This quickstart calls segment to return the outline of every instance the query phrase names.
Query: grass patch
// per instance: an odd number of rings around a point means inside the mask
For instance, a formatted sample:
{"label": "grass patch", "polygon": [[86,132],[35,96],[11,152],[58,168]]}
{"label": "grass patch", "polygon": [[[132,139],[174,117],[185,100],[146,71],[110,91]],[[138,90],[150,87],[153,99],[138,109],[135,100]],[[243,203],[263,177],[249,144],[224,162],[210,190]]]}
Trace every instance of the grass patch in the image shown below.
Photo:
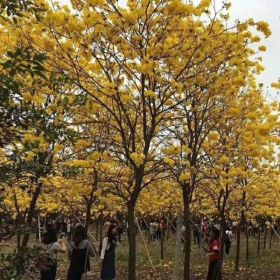
{"label": "grass patch", "polygon": [[[280,276],[280,243],[275,240],[272,244],[272,249],[267,248],[265,252],[261,246],[260,255],[257,255],[257,240],[254,238],[250,238],[249,245],[249,261],[246,260],[246,241],[243,236],[241,240],[240,261],[240,272],[234,272],[234,265],[236,249],[235,239],[233,242],[230,254],[225,260],[223,271],[224,280],[246,279],[255,280],[273,280]],[[175,241],[174,237],[164,241],[164,259],[160,260],[160,242],[147,243],[152,262],[156,270],[155,274],[150,263],[143,243],[138,235],[137,242],[137,280],[154,279],[159,280],[163,279],[167,280],[172,278],[174,264],[175,248]],[[192,280],[201,280],[206,278],[207,269],[208,263],[205,257],[205,252],[196,245],[192,245],[191,262]],[[127,237],[123,241],[116,251],[116,262],[118,273],[118,280],[123,280],[127,279],[127,270],[128,248]],[[60,280],[65,279],[69,262],[66,256],[59,254],[59,262],[58,277]],[[15,249],[15,243],[13,239],[5,246],[1,246],[1,252],[8,253]],[[100,264],[96,258],[92,258],[92,270],[96,272],[96,278],[100,270]],[[183,244],[181,244],[180,275],[182,275],[183,269]],[[33,238],[30,245],[35,245],[36,243]]]}

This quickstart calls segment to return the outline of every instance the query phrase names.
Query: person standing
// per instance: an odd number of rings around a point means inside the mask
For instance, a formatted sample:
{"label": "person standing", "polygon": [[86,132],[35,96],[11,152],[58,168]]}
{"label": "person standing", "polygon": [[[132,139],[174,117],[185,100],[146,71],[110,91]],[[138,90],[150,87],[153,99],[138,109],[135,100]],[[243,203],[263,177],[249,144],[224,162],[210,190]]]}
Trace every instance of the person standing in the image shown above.
{"label": "person standing", "polygon": [[68,256],[70,260],[70,264],[67,276],[67,280],[81,280],[82,274],[90,270],[90,257],[93,257],[97,254],[91,242],[87,239],[87,235],[85,229],[82,225],[77,225],[74,231],[72,240],[69,245],[68,252]]}
{"label": "person standing", "polygon": [[210,234],[209,230],[209,226],[207,222],[204,221],[202,224],[202,232],[204,237],[204,241],[208,243],[209,239],[209,234]]}
{"label": "person standing", "polygon": [[210,233],[210,237],[209,252],[207,256],[209,257],[209,265],[207,277],[207,280],[220,280],[221,278],[221,267],[220,248],[220,243],[219,239],[220,235],[220,230],[215,227],[211,229]]}
{"label": "person standing", "polygon": [[39,261],[38,261],[41,269],[40,270],[41,280],[54,280],[56,279],[57,267],[57,256],[58,252],[66,253],[66,251],[65,240],[63,239],[58,240],[57,237],[57,233],[55,229],[54,228],[50,228],[43,236],[42,243],[46,245],[44,249],[45,253],[41,256],[39,257]]}
{"label": "person standing", "polygon": [[152,220],[149,226],[150,241],[154,241],[156,237],[156,229],[155,222],[156,221]]}
{"label": "person standing", "polygon": [[117,243],[117,238],[118,234],[117,227],[116,225],[110,225],[109,230],[108,228],[107,236],[103,239],[102,243],[102,247],[100,255],[100,259],[102,263],[101,275],[101,279],[104,280],[112,280],[116,278],[115,259],[115,250]]}
{"label": "person standing", "polygon": [[224,242],[225,246],[225,252],[228,257],[229,254],[232,241],[232,232],[229,228],[228,230],[226,230],[225,234],[225,238]]}
{"label": "person standing", "polygon": [[112,225],[111,222],[107,221],[104,223],[103,229],[103,233],[104,235],[102,236],[107,236],[107,233],[111,225]]}
{"label": "person standing", "polygon": [[181,232],[181,243],[185,243],[186,229],[185,225],[182,225]]}
{"label": "person standing", "polygon": [[200,246],[201,240],[201,230],[199,224],[194,224],[193,227],[193,234],[194,244],[198,244],[196,245]]}
{"label": "person standing", "polygon": [[67,240],[70,241],[71,239],[72,224],[70,219],[68,217],[67,222]]}

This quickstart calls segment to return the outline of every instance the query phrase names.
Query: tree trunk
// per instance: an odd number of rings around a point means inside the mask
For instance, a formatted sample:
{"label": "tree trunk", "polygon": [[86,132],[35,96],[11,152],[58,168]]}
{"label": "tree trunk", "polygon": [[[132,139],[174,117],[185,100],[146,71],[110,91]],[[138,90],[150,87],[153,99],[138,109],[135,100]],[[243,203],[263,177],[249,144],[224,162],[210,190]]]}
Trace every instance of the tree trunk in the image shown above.
{"label": "tree trunk", "polygon": [[41,238],[41,222],[40,213],[38,213],[38,239],[41,244],[42,239]]}
{"label": "tree trunk", "polygon": [[98,184],[98,172],[95,168],[94,170],[94,175],[91,192],[88,198],[85,199],[86,203],[87,203],[86,214],[85,229],[87,233],[89,229],[90,220],[91,216],[91,210],[93,205],[95,201],[94,192],[97,188]]}
{"label": "tree trunk", "polygon": [[222,280],[222,270],[224,259],[224,254],[225,248],[224,250],[225,245],[224,247],[225,239],[225,233],[226,231],[224,226],[222,226],[221,236],[220,251],[221,264],[221,268],[220,273],[219,280]]}
{"label": "tree trunk", "polygon": [[102,242],[103,236],[103,213],[101,213],[99,227],[99,234],[100,242]]}
{"label": "tree trunk", "polygon": [[259,227],[258,232],[258,242],[257,253],[259,256],[260,252],[260,246],[261,232]]}
{"label": "tree trunk", "polygon": [[236,251],[235,266],[235,270],[237,271],[239,270],[240,256],[240,242],[241,228],[241,224],[239,221],[239,224],[237,226],[236,231],[237,229],[236,236],[237,240],[235,241],[237,242],[236,245]]}
{"label": "tree trunk", "polygon": [[129,249],[128,268],[128,279],[131,280],[135,280],[136,278],[136,233],[135,216],[135,212],[134,214],[136,201],[131,201],[128,205],[128,239]]}
{"label": "tree trunk", "polygon": [[190,269],[190,263],[191,245],[191,233],[190,214],[190,202],[189,204],[190,199],[190,195],[189,191],[188,186],[184,186],[183,188],[184,206],[184,219],[185,231],[185,235],[184,260],[184,280],[191,280]]}
{"label": "tree trunk", "polygon": [[265,226],[264,236],[263,249],[264,250],[266,250],[267,236],[267,227]]}
{"label": "tree trunk", "polygon": [[21,249],[23,249],[27,246],[30,236],[30,229],[32,225],[32,221],[34,214],[34,213],[36,206],[37,201],[41,191],[42,185],[40,182],[35,189],[30,205],[27,216],[26,224],[27,230],[24,235],[23,238],[21,246]]}
{"label": "tree trunk", "polygon": [[173,276],[172,280],[179,280],[180,272],[179,266],[181,249],[180,247],[181,245],[181,240],[182,222],[182,218],[180,215],[177,219],[176,228],[176,237],[175,254],[174,267]]}
{"label": "tree trunk", "polygon": [[95,239],[98,240],[99,234],[99,222],[97,219],[95,223],[96,232]]}
{"label": "tree trunk", "polygon": [[20,223],[21,219],[18,215],[18,217],[16,217],[15,222],[15,230],[17,234],[16,233],[17,241],[17,249],[18,253],[20,251],[21,243],[21,232]]}
{"label": "tree trunk", "polygon": [[161,260],[165,259],[164,258],[164,232],[165,231],[161,230],[161,247],[160,245],[161,249]]}
{"label": "tree trunk", "polygon": [[87,233],[89,229],[90,219],[92,205],[92,201],[90,200],[89,199],[87,206],[86,213],[85,228],[85,229]]}
{"label": "tree trunk", "polygon": [[14,221],[14,230],[16,233],[17,246],[17,250],[18,252],[20,251],[21,243],[21,224],[23,219],[20,212],[20,206],[19,208],[17,197],[15,191],[14,192],[14,198],[15,208],[17,213],[16,217]]}
{"label": "tree trunk", "polygon": [[19,228],[17,231],[17,251],[19,252],[20,251],[21,243],[21,232]]}
{"label": "tree trunk", "polygon": [[[247,223],[245,215],[244,210],[241,211],[241,216],[240,221],[237,227],[237,234],[236,232],[237,238],[236,251],[235,266],[235,270],[237,271],[239,270],[240,258],[240,245],[241,233],[241,229],[243,224]],[[246,204],[246,193],[247,192],[243,191],[242,203],[242,207],[245,208]]]}
{"label": "tree trunk", "polygon": [[128,280],[136,280],[136,235],[137,231],[135,221],[135,209],[138,197],[141,191],[141,187],[144,174],[144,167],[142,164],[139,169],[135,170],[135,184],[133,192],[131,194],[130,199],[127,204],[128,214],[128,242],[129,246],[128,267]]}
{"label": "tree trunk", "polygon": [[[276,232],[275,236],[277,237],[276,240],[277,244],[279,242],[279,238],[278,238],[279,234],[280,230],[279,232],[280,223],[278,221],[276,228]],[[276,236],[277,234],[278,236]]]}
{"label": "tree trunk", "polygon": [[273,234],[274,236],[273,231],[273,230],[271,227],[270,234],[270,239],[269,244],[269,248],[270,250],[272,246]]}
{"label": "tree trunk", "polygon": [[246,224],[246,259],[248,263],[249,261],[249,235],[248,224]]}
{"label": "tree trunk", "polygon": [[168,216],[167,223],[167,240],[169,240],[170,228],[169,229],[170,225],[169,218]]}
{"label": "tree trunk", "polygon": [[221,243],[220,256],[223,264],[224,256],[224,251],[225,251],[224,247],[225,243],[226,229],[226,220],[224,214],[225,213],[222,213],[221,222],[222,229],[221,230]]}

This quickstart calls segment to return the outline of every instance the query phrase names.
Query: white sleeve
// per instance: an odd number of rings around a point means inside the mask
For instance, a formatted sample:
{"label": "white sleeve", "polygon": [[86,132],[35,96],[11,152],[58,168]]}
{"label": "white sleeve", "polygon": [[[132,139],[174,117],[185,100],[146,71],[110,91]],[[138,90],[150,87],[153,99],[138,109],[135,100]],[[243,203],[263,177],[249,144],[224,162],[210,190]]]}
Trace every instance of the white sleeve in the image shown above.
{"label": "white sleeve", "polygon": [[108,237],[107,237],[103,239],[102,243],[102,247],[100,257],[101,260],[103,260],[105,256],[106,248],[107,250],[108,241]]}
{"label": "white sleeve", "polygon": [[53,248],[52,249],[57,252],[63,251],[62,250],[62,246],[57,242],[56,241],[53,245]]}

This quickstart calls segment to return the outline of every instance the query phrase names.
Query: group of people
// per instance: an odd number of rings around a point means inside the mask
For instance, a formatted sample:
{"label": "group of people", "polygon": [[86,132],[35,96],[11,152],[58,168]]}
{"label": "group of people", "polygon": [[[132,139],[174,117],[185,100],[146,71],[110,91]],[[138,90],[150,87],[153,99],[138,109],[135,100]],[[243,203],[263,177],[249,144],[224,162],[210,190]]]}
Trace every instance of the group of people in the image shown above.
{"label": "group of people", "polygon": [[92,242],[87,237],[86,229],[81,224],[77,224],[72,234],[71,240],[68,242],[64,237],[58,240],[58,234],[56,228],[53,226],[47,228],[42,240],[44,247],[42,252],[37,259],[37,265],[40,269],[41,276],[41,280],[55,280],[57,272],[57,257],[58,253],[67,253],[70,262],[67,274],[67,280],[81,280],[86,279],[86,275],[90,270],[90,258],[97,256],[99,257],[101,264],[101,270],[100,279],[105,280],[112,280],[116,278],[115,259],[115,250],[118,240],[118,229],[116,224],[107,224],[106,229],[105,236],[102,241],[100,248],[98,253]]}
{"label": "group of people", "polygon": [[[193,224],[192,229],[193,227],[193,240],[196,245],[200,246],[203,240],[207,242],[210,240],[211,229],[214,227],[220,230],[220,226],[218,225],[213,225],[203,222],[201,224],[195,223],[197,224]],[[229,255],[232,241],[232,234],[233,236],[232,230],[228,227],[225,232],[224,238],[223,242],[224,242],[225,255],[227,256]]]}
{"label": "group of people", "polygon": [[149,225],[149,241],[159,241],[161,238],[162,234],[161,223],[155,220],[154,221],[153,219]]}
{"label": "group of people", "polygon": [[[90,258],[95,257],[99,258],[101,265],[100,279],[105,280],[112,280],[116,278],[115,255],[116,244],[121,242],[121,236],[126,230],[126,226],[125,221],[122,222],[112,219],[103,225],[103,230],[104,236],[101,240],[98,251],[88,238],[86,230],[81,223],[75,224],[69,219],[59,223],[55,223],[46,225],[46,230],[42,237],[43,248],[37,259],[36,265],[40,268],[41,280],[55,280],[57,272],[57,259],[58,253],[67,254],[69,261],[69,265],[67,273],[67,280],[83,280],[85,275],[91,270],[90,265]],[[204,248],[209,258],[209,264],[207,280],[217,280],[221,279],[221,270],[222,258],[221,260],[222,251],[221,253],[220,230],[219,225],[212,225],[203,221],[200,223],[193,223],[193,242]],[[152,219],[149,224],[141,224],[143,228],[148,227],[151,242],[152,241],[160,240],[168,226],[167,221],[163,219]],[[225,254],[229,255],[232,239],[232,231],[228,228],[223,239]],[[208,243],[208,248],[203,247]],[[183,229],[182,227],[182,236],[184,236]]]}
{"label": "group of people", "polygon": [[[217,280],[221,279],[222,256],[221,248],[222,248],[220,239],[221,232],[219,224],[214,225],[211,223],[202,220],[202,222],[192,223],[193,243],[204,248],[207,253],[207,257],[209,258],[209,264],[207,276],[207,280]],[[166,229],[166,222],[162,219],[157,220],[157,219],[152,218],[148,228],[149,232],[149,241],[156,241],[160,239],[162,234],[164,233],[164,229]],[[225,231],[224,240],[224,248],[226,257],[229,254],[232,241],[232,232],[230,227]],[[185,226],[183,225],[181,230],[182,242],[185,242],[184,236],[185,234]],[[175,229],[174,220],[171,225],[170,230]],[[146,224],[142,224],[142,229],[147,229]],[[207,248],[204,247],[205,244],[209,244]]]}
{"label": "group of people", "polygon": [[159,241],[163,236],[164,238],[164,233],[167,227],[167,220],[163,217],[159,218],[161,219],[151,219],[150,223],[148,224],[145,223],[143,219],[142,222],[142,229],[148,229],[149,233],[149,241]]}

